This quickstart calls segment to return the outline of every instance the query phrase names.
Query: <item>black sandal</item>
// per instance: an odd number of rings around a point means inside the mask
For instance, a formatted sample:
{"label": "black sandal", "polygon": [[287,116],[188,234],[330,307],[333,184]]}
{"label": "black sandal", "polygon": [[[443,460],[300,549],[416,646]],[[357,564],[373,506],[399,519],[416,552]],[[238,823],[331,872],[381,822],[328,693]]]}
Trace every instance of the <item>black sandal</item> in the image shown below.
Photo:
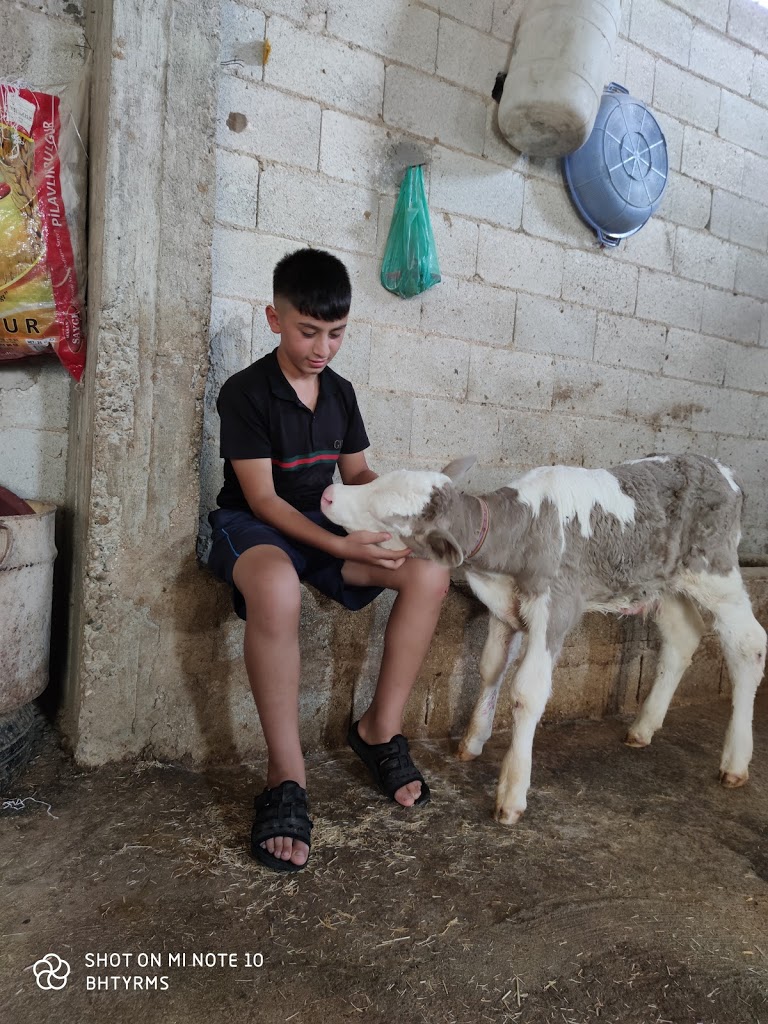
{"label": "black sandal", "polygon": [[358,722],[353,722],[349,729],[347,742],[368,768],[374,781],[379,788],[389,799],[394,801],[394,793],[403,786],[415,781],[421,782],[421,794],[412,806],[422,806],[428,803],[431,796],[429,788],[423,777],[412,761],[406,737],[398,733],[388,743],[372,744],[366,743],[359,734]]}
{"label": "black sandal", "polygon": [[255,815],[251,832],[251,855],[265,866],[277,872],[295,872],[303,869],[307,862],[301,865],[276,857],[259,844],[271,838],[284,837],[299,840],[310,846],[313,824],[308,815],[307,792],[294,781],[288,780],[273,789],[266,788],[254,801]]}

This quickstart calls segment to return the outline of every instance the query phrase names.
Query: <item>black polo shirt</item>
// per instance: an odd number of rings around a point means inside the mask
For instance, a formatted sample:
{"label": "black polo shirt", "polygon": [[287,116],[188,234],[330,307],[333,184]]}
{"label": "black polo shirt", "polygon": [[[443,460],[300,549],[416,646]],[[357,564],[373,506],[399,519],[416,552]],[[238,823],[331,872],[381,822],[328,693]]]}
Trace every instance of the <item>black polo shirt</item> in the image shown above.
{"label": "black polo shirt", "polygon": [[220,453],[224,461],[224,483],[217,500],[219,507],[248,510],[249,507],[230,460],[271,458],[274,485],[277,495],[301,511],[319,510],[322,491],[331,483],[339,455],[363,451],[369,444],[352,385],[327,366],[319,375],[319,395],[314,413],[302,403],[280,368],[275,350],[228,379],[222,387],[217,402],[221,423]]}

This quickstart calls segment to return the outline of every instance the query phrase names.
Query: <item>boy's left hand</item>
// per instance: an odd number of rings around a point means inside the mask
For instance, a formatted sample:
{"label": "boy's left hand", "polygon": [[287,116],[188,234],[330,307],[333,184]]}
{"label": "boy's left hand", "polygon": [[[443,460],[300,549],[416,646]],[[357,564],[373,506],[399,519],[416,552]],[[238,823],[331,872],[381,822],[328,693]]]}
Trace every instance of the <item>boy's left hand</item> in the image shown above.
{"label": "boy's left hand", "polygon": [[343,556],[347,559],[394,570],[400,567],[412,553],[408,548],[392,550],[381,547],[381,543],[391,539],[391,535],[386,533],[376,533],[369,531],[353,531],[344,538],[346,550]]}

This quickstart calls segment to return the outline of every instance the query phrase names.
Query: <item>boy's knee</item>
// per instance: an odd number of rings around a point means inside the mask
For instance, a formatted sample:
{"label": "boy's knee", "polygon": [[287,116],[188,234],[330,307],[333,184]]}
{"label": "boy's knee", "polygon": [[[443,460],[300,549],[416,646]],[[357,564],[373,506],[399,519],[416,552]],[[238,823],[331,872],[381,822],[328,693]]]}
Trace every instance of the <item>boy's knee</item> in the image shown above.
{"label": "boy's knee", "polygon": [[248,617],[255,613],[266,626],[270,620],[279,620],[291,616],[298,616],[301,604],[300,582],[294,566],[287,554],[279,548],[264,545],[247,550],[241,555],[234,567],[233,580],[245,600]]}
{"label": "boy's knee", "polygon": [[424,595],[425,599],[442,601],[448,593],[450,586],[450,569],[428,560],[419,558],[413,558],[408,561],[411,579],[411,586]]}

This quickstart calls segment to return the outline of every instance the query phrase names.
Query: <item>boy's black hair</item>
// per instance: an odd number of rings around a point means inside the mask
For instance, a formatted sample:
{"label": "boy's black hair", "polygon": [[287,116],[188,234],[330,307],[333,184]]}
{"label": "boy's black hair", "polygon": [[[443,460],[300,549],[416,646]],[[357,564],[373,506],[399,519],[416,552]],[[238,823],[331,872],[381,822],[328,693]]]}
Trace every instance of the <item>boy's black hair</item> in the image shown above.
{"label": "boy's black hair", "polygon": [[273,293],[275,299],[280,298],[287,300],[300,313],[318,320],[330,322],[343,319],[348,314],[351,303],[351,283],[345,266],[338,258],[322,250],[305,248],[286,255],[276,264],[273,275]]}

